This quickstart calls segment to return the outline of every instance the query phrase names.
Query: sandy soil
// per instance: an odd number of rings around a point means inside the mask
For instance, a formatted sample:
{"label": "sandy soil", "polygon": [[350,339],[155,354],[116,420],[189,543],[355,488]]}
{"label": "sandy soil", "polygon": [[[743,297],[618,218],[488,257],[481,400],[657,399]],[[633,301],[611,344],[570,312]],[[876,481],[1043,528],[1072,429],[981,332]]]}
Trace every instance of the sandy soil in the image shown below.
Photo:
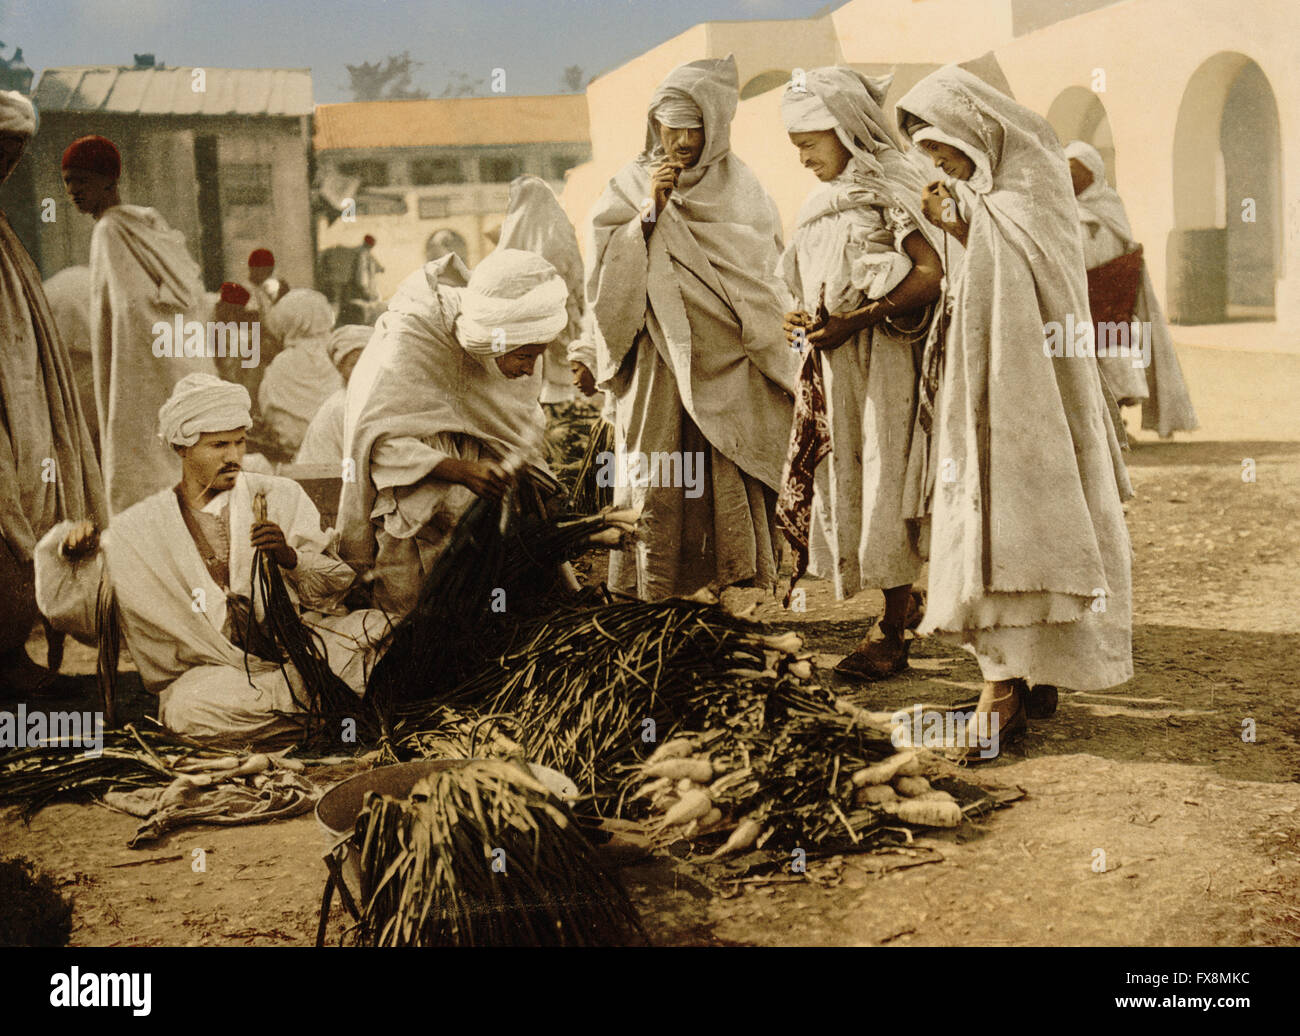
{"label": "sandy soil", "polygon": [[[1135,680],[1104,694],[1064,694],[1056,717],[1035,723],[1024,743],[982,773],[990,780],[1024,789],[1025,797],[977,826],[918,840],[910,852],[842,858],[817,864],[799,880],[745,886],[730,897],[712,896],[662,863],[632,866],[622,871],[658,942],[669,944],[1006,945],[1300,944],[1300,609],[1295,596],[1300,580],[1300,441],[1206,439],[1211,431],[1229,427],[1207,386],[1199,393],[1193,375],[1229,362],[1222,356],[1187,367],[1206,430],[1176,444],[1139,442],[1129,462],[1137,497],[1127,506],[1134,548]],[[140,851],[125,848],[135,821],[101,807],[62,805],[46,809],[27,828],[12,815],[0,819],[0,846],[39,861],[76,899],[74,942],[83,945],[309,945],[314,935],[324,877],[323,840],[311,815],[255,828],[190,828]],[[846,687],[861,703],[879,709],[964,698],[979,685],[974,662],[939,642],[916,641],[908,676],[870,689]],[[808,612],[782,619],[805,632],[825,665],[847,650],[880,604],[878,594],[836,604],[820,584],[810,584]],[[1255,460],[1256,482],[1242,482],[1242,459]],[[1243,741],[1243,720],[1254,720],[1255,741]],[[196,871],[195,849],[204,849],[204,871]],[[336,906],[332,934],[341,930]]]}

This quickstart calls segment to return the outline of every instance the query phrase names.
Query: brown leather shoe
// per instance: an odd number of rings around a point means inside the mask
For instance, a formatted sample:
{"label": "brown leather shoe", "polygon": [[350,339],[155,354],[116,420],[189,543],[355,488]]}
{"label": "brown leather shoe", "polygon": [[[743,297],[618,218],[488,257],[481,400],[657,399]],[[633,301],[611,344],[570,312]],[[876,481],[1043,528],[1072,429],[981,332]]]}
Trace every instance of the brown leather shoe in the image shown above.
{"label": "brown leather shoe", "polygon": [[870,681],[885,680],[900,673],[908,668],[909,643],[904,636],[901,628],[896,631],[880,625],[879,629],[884,636],[866,643],[865,647],[861,644],[839,662],[834,669],[837,674]]}

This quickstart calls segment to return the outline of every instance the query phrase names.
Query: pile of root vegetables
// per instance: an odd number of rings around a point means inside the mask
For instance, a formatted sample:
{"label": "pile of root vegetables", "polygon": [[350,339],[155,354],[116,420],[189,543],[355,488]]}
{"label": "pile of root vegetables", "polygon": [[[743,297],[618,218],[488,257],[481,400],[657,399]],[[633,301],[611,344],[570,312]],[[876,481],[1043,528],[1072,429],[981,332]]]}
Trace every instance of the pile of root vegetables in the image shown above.
{"label": "pile of root vegetables", "polygon": [[793,849],[831,853],[897,843],[916,829],[957,827],[975,803],[992,804],[977,786],[953,778],[955,767],[927,751],[895,749],[886,717],[865,712],[821,687],[798,635],[772,632],[705,602],[678,600],[649,603],[608,598],[597,604],[560,610],[520,628],[507,649],[439,703],[407,708],[393,728],[398,757],[498,755],[523,758],[563,772],[581,788],[575,810],[592,822],[611,821],[622,830],[633,823],[642,841],[661,848],[686,841],[691,858],[722,860],[750,851],[787,855]]}

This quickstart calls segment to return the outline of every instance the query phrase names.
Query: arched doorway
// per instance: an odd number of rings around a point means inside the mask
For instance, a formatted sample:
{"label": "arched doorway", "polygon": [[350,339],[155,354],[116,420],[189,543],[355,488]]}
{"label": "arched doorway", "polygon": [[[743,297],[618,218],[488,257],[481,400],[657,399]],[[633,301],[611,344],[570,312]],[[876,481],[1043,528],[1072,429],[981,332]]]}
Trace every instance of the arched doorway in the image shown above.
{"label": "arched doorway", "polygon": [[1177,323],[1211,323],[1229,320],[1274,320],[1276,282],[1282,273],[1282,240],[1280,126],[1274,93],[1262,68],[1243,53],[1222,52],[1205,61],[1190,78],[1180,105],[1175,134],[1172,168],[1176,227],[1171,233],[1168,259],[1170,320]]}
{"label": "arched doorway", "polygon": [[1046,116],[1063,146],[1075,140],[1081,140],[1097,149],[1104,161],[1107,180],[1111,187],[1116,187],[1115,151],[1111,128],[1105,108],[1098,94],[1092,90],[1081,86],[1067,87],[1053,102]]}

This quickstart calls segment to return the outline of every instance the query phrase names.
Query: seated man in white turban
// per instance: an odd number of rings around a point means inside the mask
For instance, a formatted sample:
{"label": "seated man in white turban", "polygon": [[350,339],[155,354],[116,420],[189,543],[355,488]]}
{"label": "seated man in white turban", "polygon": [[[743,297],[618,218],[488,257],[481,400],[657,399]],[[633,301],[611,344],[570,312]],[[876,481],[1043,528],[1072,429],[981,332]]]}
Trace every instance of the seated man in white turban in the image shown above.
{"label": "seated man in white turban", "polygon": [[372,326],[348,324],[335,329],[331,334],[328,345],[328,355],[332,364],[344,381],[344,385],[327,398],[308,425],[294,462],[296,466],[329,467],[331,477],[339,477],[343,455],[346,402],[346,385],[374,331]]}
{"label": "seated man in white turban", "polygon": [[[109,581],[117,602],[122,633],[146,689],[159,695],[159,720],[171,730],[191,736],[247,740],[278,734],[293,724],[284,714],[296,712],[306,697],[301,678],[291,664],[280,661],[273,640],[261,628],[264,602],[253,593],[254,550],[261,549],[276,561],[304,622],[321,638],[330,668],[360,696],[374,653],[372,647],[387,630],[382,614],[370,610],[343,614],[340,603],[356,574],[333,554],[316,509],[301,488],[287,479],[241,471],[251,404],[246,388],[203,373],[182,378],[159,413],[160,434],[181,459],[182,480],[116,515],[101,540],[92,522],[63,522],[51,529],[36,548],[36,593],[41,610],[56,627],[85,639],[93,638],[101,580]],[[267,520],[254,520],[253,503],[256,494],[265,494]]]}
{"label": "seated man in white turban", "polygon": [[344,558],[356,567],[373,567],[375,605],[400,615],[412,609],[421,585],[459,519],[475,497],[501,498],[511,481],[510,468],[518,467],[527,478],[519,485],[552,492],[555,485],[544,458],[544,415],[539,402],[541,354],[569,324],[568,287],[552,266],[536,254],[503,248],[485,258],[471,276],[454,253],[426,265],[406,279],[396,292],[350,380],[345,428],[345,455],[354,463],[345,473],[339,513]]}

